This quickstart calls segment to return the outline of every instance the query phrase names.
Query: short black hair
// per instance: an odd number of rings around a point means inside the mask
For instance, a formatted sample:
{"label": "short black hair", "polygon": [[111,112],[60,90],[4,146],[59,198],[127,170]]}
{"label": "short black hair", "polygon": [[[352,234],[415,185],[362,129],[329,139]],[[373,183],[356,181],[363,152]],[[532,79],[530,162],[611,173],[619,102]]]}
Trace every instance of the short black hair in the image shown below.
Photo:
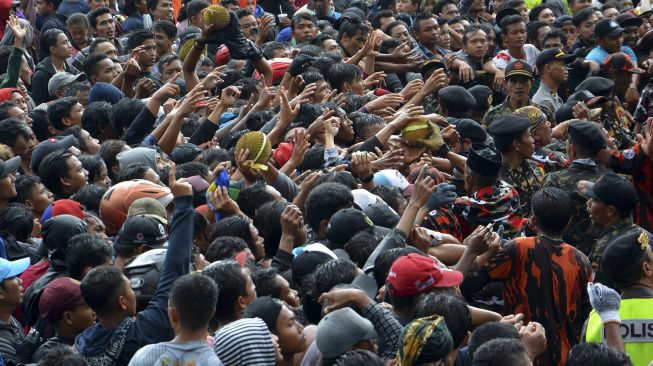
{"label": "short black hair", "polygon": [[[371,23],[373,28],[376,29],[381,29],[381,19],[383,18],[387,18],[394,17],[394,13],[390,10],[388,9],[384,9],[376,12],[376,13],[372,19]],[[454,0],[449,0],[452,1]]]}
{"label": "short black hair", "polygon": [[435,15],[441,14],[443,9],[446,5],[454,5],[458,8],[459,5],[457,1],[453,0],[440,0],[435,3],[432,9],[432,13]]}
{"label": "short black hair", "polygon": [[494,366],[518,364],[527,355],[526,350],[520,340],[516,339],[500,338],[491,340],[483,345],[474,353],[473,362],[473,366]]}
{"label": "short black hair", "polygon": [[507,29],[508,26],[520,23],[525,23],[523,18],[519,15],[515,14],[513,15],[509,15],[503,18],[500,25],[501,30],[505,33]]}
{"label": "short black hair", "polygon": [[15,107],[19,108],[18,104],[15,102],[11,100],[6,100],[0,103],[0,121],[10,118],[9,109],[13,107]]}
{"label": "short black hair", "polygon": [[313,230],[319,230],[320,224],[323,220],[329,220],[331,216],[341,209],[351,207],[354,201],[351,191],[348,187],[338,183],[324,183],[314,188],[308,195],[305,205],[305,219]]}
{"label": "short black hair", "polygon": [[98,71],[98,63],[106,59],[111,59],[107,54],[99,52],[95,52],[97,53],[92,53],[85,58],[83,62],[83,70],[85,74],[89,77],[95,75]]}
{"label": "short black hair", "polygon": [[22,121],[14,118],[11,118],[0,121],[0,143],[4,144],[12,148],[14,147],[16,143],[18,138],[23,137],[27,141],[33,136],[32,132],[28,126]]}
{"label": "short black hair", "polygon": [[91,213],[87,211],[95,212],[99,216],[99,209],[101,200],[104,195],[108,189],[106,187],[100,186],[96,184],[87,184],[80,188],[71,198],[72,199],[80,203],[85,209],[87,216]]}
{"label": "short black hair", "polygon": [[347,117],[353,122],[352,126],[356,137],[360,137],[365,134],[372,126],[381,125],[385,126],[386,122],[380,116],[373,114],[358,112],[353,112]]}
{"label": "short black hair", "polygon": [[107,240],[96,235],[86,233],[77,235],[73,237],[68,241],[68,245],[66,253],[66,266],[68,270],[68,274],[73,278],[81,281],[84,276],[83,270],[87,267],[92,268],[110,263],[113,255],[113,249]]}
{"label": "short black hair", "polygon": [[448,328],[452,335],[454,348],[460,347],[468,332],[471,328],[471,314],[467,304],[462,298],[454,294],[442,293],[428,293],[419,298],[414,311],[414,318],[421,318],[436,315],[442,315]]}
{"label": "short black hair", "polygon": [[40,44],[39,44],[42,51],[46,54],[50,54],[50,47],[55,47],[57,44],[57,39],[59,34],[66,34],[61,30],[53,28],[47,30],[40,35],[40,41],[39,39]]}
{"label": "short black hair", "polygon": [[177,179],[190,177],[195,176],[199,176],[203,177],[210,174],[209,167],[203,163],[195,161],[191,161],[177,165],[176,176]]}
{"label": "short black hair", "polygon": [[73,348],[69,346],[62,343],[46,352],[40,359],[37,366],[87,366],[86,361],[82,357],[82,356],[73,351]]}
{"label": "short black hair", "polygon": [[371,366],[384,366],[385,364],[384,360],[379,357],[378,355],[367,350],[359,349],[355,349],[347,352],[341,356],[336,359],[334,366],[358,366],[362,365]]}
{"label": "short black hair", "polygon": [[230,161],[231,157],[228,151],[222,148],[213,148],[209,149],[204,149],[200,155],[200,161],[208,166],[212,171],[219,163],[223,162]]}
{"label": "short black hair", "polygon": [[[142,45],[146,40],[151,39],[155,39],[154,34],[150,30],[140,29],[142,30],[137,30],[130,34],[128,38],[127,44],[128,50],[132,50],[137,47]],[[153,0],[158,2],[160,0]]]}
{"label": "short black hair", "polygon": [[262,50],[264,57],[269,60],[270,59],[274,58],[275,55],[274,52],[280,50],[285,50],[289,47],[286,43],[274,41],[270,41],[272,42],[267,42],[263,45]]}
{"label": "short black hair", "polygon": [[202,274],[212,279],[218,287],[219,292],[216,304],[214,317],[220,320],[231,320],[238,315],[234,313],[234,302],[241,296],[247,296],[247,290],[246,288],[247,282],[243,271],[240,265],[235,260],[226,260],[213,263],[203,270]]}
{"label": "short black hair", "polygon": [[572,204],[569,195],[564,191],[558,188],[552,187],[544,187],[533,195],[531,202],[533,215],[537,220],[539,228],[545,233],[551,235],[561,235],[569,223],[572,213]]}
{"label": "short black hair", "polygon": [[537,41],[539,30],[540,28],[549,26],[549,25],[543,22],[535,20],[530,22],[529,23],[526,28],[527,28],[527,40],[532,41]]}
{"label": "short black hair", "polygon": [[216,237],[209,246],[206,253],[206,260],[211,263],[226,259],[234,259],[235,253],[240,252],[248,248],[246,243],[241,237],[225,236]]}
{"label": "short black hair", "polygon": [[125,128],[128,128],[138,115],[145,108],[145,104],[139,99],[123,98],[112,107],[111,117],[112,125],[117,133],[122,136]]}
{"label": "short black hair", "polygon": [[580,10],[573,15],[572,20],[574,26],[578,27],[589,18],[593,15],[594,15],[595,9],[590,7],[591,8],[585,8]]}
{"label": "short black hair", "polygon": [[335,286],[341,284],[350,284],[355,279],[358,274],[358,267],[351,260],[345,259],[336,259],[320,264],[315,270],[313,274],[315,281],[315,286],[318,294],[328,292]]}
{"label": "short black hair", "polygon": [[97,53],[95,51],[98,45],[105,42],[112,43],[113,45],[112,41],[106,38],[100,37],[95,37],[89,46],[89,54]]}
{"label": "short black hair", "polygon": [[322,184],[331,182],[332,183],[339,183],[347,187],[351,190],[357,189],[358,187],[355,179],[351,173],[344,171],[336,171],[323,174],[318,178],[315,185],[318,186]]}
{"label": "short black hair", "polygon": [[171,21],[167,20],[158,20],[152,24],[152,31],[160,31],[164,33],[168,38],[172,38],[174,39],[177,35],[177,27]]}
{"label": "short black hair", "polygon": [[552,10],[550,6],[547,4],[541,4],[536,6],[530,11],[529,15],[529,19],[531,22],[539,20],[538,19],[539,15],[543,10],[547,9]]}
{"label": "short black hair", "polygon": [[549,39],[555,38],[559,38],[561,42],[562,46],[567,44],[567,37],[565,33],[561,29],[557,28],[552,28],[551,30],[544,35],[544,44]]}
{"label": "short black hair", "polygon": [[97,24],[96,18],[100,16],[106,14],[111,14],[111,12],[109,8],[104,6],[101,6],[89,12],[86,16],[88,19],[89,24],[91,28],[96,28]]}
{"label": "short black hair", "polygon": [[464,29],[462,40],[463,44],[466,44],[470,34],[475,33],[481,31],[485,32],[480,26],[476,25],[471,25],[468,27]]}
{"label": "short black hair", "polygon": [[329,83],[331,87],[340,91],[341,91],[344,84],[348,82],[352,82],[357,79],[362,79],[362,71],[356,66],[351,64],[345,63],[335,63],[329,68],[328,77]]}
{"label": "short black hair", "polygon": [[257,297],[268,296],[279,299],[281,299],[281,289],[277,281],[277,276],[280,273],[274,268],[269,268],[265,269],[260,269],[256,271],[251,275],[253,283],[255,284],[256,288]]}
{"label": "short black hair", "polygon": [[101,171],[102,166],[105,164],[101,157],[97,155],[81,154],[78,158],[82,164],[82,165],[88,172],[88,182],[92,184],[96,180],[99,178]]}
{"label": "short black hair", "polygon": [[37,173],[44,185],[55,195],[64,193],[60,183],[60,179],[68,177],[68,159],[75,156],[67,150],[58,150],[47,155],[40,163],[37,170]]}
{"label": "short black hair", "polygon": [[[415,15],[415,19],[412,28],[414,32],[419,32],[420,30],[421,25],[421,21],[431,19],[435,19],[434,15],[429,13],[420,12]],[[390,28],[389,26],[388,29]]]}
{"label": "short black hair", "polygon": [[131,164],[121,169],[118,175],[115,180],[116,184],[121,182],[128,181],[135,179],[144,179],[145,175],[149,169],[151,169],[149,165],[141,164]]}
{"label": "short black hair", "polygon": [[268,258],[273,258],[277,253],[279,246],[282,233],[280,222],[281,216],[284,210],[289,204],[288,202],[268,201],[259,207],[254,216],[254,224],[258,231],[260,236],[264,238],[264,246],[265,256]]}
{"label": "short black hair", "polygon": [[206,329],[209,322],[216,310],[216,305],[218,298],[218,288],[215,282],[208,277],[194,274],[188,274],[178,278],[173,284],[169,296],[169,300],[172,306],[177,312],[179,317],[179,321],[182,327],[194,331],[202,329]]}
{"label": "short black hair", "polygon": [[186,2],[185,8],[187,16],[189,19],[194,16],[202,12],[203,9],[207,8],[210,4],[203,0],[193,0],[187,3]]}
{"label": "short black hair", "polygon": [[399,206],[403,199],[405,200],[401,192],[397,187],[387,186],[375,186],[375,188],[370,192],[378,196],[396,212],[399,213]]}
{"label": "short black hair", "polygon": [[87,105],[82,116],[82,126],[91,136],[96,137],[100,136],[100,131],[105,129],[111,125],[111,111],[112,107],[110,103],[102,101],[90,103]]}
{"label": "short black hair", "polygon": [[338,32],[337,38],[337,42],[340,43],[343,35],[346,35],[350,38],[355,36],[360,33],[363,34],[367,34],[370,32],[370,28],[358,18],[353,18],[353,17],[343,21],[340,26]]}
{"label": "short black hair", "polygon": [[43,141],[53,136],[50,132],[49,128],[50,126],[47,115],[47,111],[36,109],[29,111],[29,117],[32,118],[32,130],[36,136],[38,141]]}
{"label": "short black hair", "polygon": [[382,238],[376,234],[373,230],[363,230],[358,232],[347,241],[343,247],[353,262],[360,268],[362,268],[379,243]]}
{"label": "short black hair", "polygon": [[580,343],[573,347],[570,352],[566,361],[565,366],[583,366],[587,365],[600,366],[622,366],[632,365],[631,361],[628,354],[616,350],[603,343]]}
{"label": "short black hair", "polygon": [[473,358],[477,350],[484,344],[491,340],[505,338],[519,340],[520,338],[518,331],[511,324],[500,322],[489,322],[476,327],[470,338],[468,345],[468,349],[470,357]]}
{"label": "short black hair", "polygon": [[16,177],[15,185],[17,196],[11,200],[14,202],[21,203],[24,204],[26,200],[31,199],[32,195],[32,189],[36,187],[40,184],[42,184],[40,179],[38,176],[25,174],[22,174]]}
{"label": "short black hair", "polygon": [[244,240],[252,253],[256,253],[256,247],[255,238],[253,238],[250,229],[250,221],[238,215],[234,215],[223,219],[219,221],[213,226],[210,237],[211,242],[220,236],[231,236],[238,237]]}
{"label": "short black hair", "polygon": [[306,20],[311,21],[315,26],[317,22],[317,18],[314,15],[307,12],[298,12],[292,17],[291,24],[291,30],[294,30],[296,26],[299,22],[301,20]]}
{"label": "short black hair", "polygon": [[63,123],[63,119],[70,117],[70,113],[72,108],[78,103],[78,97],[64,97],[59,99],[58,99],[48,106],[48,118],[53,127],[59,130],[63,131],[66,127]]}
{"label": "short black hair", "polygon": [[113,305],[122,292],[125,287],[125,277],[121,270],[113,266],[99,266],[94,268],[86,274],[82,280],[80,286],[82,295],[85,301],[94,312],[100,316],[111,314],[113,311]]}
{"label": "short black hair", "polygon": [[33,227],[34,221],[31,210],[22,204],[18,203],[10,203],[0,208],[0,232],[6,233],[14,237],[17,241],[25,243],[29,242]]}

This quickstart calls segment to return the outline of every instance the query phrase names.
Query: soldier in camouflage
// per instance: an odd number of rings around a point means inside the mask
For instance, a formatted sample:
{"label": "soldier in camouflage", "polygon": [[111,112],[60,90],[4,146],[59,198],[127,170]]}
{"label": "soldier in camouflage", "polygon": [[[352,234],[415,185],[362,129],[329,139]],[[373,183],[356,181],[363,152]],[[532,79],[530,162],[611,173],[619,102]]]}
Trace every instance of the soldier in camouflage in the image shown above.
{"label": "soldier in camouflage", "polygon": [[547,172],[563,169],[568,165],[566,154],[559,151],[554,151],[548,147],[552,143],[551,130],[551,124],[546,115],[540,108],[533,106],[526,106],[516,110],[513,114],[524,116],[528,118],[531,124],[530,131],[534,141],[535,149],[531,159],[535,161]]}
{"label": "soldier in camouflage", "polygon": [[567,150],[571,163],[569,167],[563,170],[552,172],[546,175],[543,183],[544,187],[555,187],[564,190],[570,197],[572,201],[572,213],[571,220],[573,224],[568,226],[563,234],[563,240],[588,255],[593,247],[596,236],[592,229],[590,217],[586,209],[587,197],[578,190],[577,183],[582,180],[592,182],[597,181],[601,176],[596,162],[593,160],[602,149],[606,148],[606,142],[597,123],[585,121],[574,121],[569,124],[568,133],[569,137]]}
{"label": "soldier in camouflage", "polygon": [[483,119],[482,124],[487,128],[497,119],[502,116],[512,114],[515,110],[525,106],[532,105],[531,101],[528,94],[531,88],[533,80],[533,74],[532,67],[527,63],[520,60],[516,60],[507,65],[505,71],[506,88],[508,92],[507,98],[500,104],[491,108],[486,114]]}

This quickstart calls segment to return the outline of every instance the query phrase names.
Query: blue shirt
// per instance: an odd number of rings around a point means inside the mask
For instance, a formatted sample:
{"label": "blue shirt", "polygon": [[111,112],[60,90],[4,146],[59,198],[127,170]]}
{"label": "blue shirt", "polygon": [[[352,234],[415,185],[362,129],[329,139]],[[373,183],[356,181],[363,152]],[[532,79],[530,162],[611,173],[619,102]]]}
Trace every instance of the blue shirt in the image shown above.
{"label": "blue shirt", "polygon": [[[602,65],[605,61],[605,60],[610,54],[600,46],[596,46],[595,48],[590,51],[585,58],[585,60],[589,60],[594,61]],[[629,46],[621,46],[620,52],[626,53],[632,60],[636,64],[638,60],[633,51]]]}

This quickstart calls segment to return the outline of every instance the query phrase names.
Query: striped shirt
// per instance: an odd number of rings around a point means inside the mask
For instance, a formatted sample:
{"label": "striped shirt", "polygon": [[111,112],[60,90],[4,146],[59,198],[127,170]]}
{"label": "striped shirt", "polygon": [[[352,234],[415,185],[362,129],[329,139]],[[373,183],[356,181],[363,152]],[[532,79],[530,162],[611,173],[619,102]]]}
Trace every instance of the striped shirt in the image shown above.
{"label": "striped shirt", "polygon": [[215,336],[214,350],[225,366],[275,366],[275,352],[270,333],[265,323],[259,318],[249,318],[243,319],[230,323],[218,331]]}

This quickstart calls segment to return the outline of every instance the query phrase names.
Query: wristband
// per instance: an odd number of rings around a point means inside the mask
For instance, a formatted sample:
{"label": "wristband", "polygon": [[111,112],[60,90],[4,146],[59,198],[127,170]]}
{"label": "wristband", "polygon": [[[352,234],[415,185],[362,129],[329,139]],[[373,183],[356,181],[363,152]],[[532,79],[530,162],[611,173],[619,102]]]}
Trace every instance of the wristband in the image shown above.
{"label": "wristband", "polygon": [[436,155],[441,158],[446,158],[446,157],[450,150],[446,143],[444,144],[443,144],[437,152]]}

